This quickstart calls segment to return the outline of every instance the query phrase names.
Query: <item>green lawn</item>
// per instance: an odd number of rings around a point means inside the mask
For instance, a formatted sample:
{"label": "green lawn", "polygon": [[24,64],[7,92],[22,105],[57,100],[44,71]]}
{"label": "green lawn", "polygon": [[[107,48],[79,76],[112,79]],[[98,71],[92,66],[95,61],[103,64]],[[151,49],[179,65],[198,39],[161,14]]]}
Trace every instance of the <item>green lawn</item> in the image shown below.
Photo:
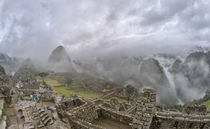
{"label": "green lawn", "polygon": [[62,84],[57,81],[50,78],[45,78],[47,79],[44,79],[47,84],[52,87],[54,87],[62,85]]}
{"label": "green lawn", "polygon": [[202,104],[205,105],[207,108],[207,110],[210,110],[210,100],[207,101]]}
{"label": "green lawn", "polygon": [[77,96],[81,96],[87,98],[98,98],[102,95],[89,91],[81,90],[71,90],[66,87],[51,87],[55,93],[57,93],[63,95],[68,98],[73,97],[71,96],[76,94]]}
{"label": "green lawn", "polygon": [[[81,96],[87,98],[98,98],[102,96],[103,95],[94,92],[88,91],[84,91],[86,90],[81,89],[79,85],[76,85],[76,83],[73,83],[70,87],[70,88],[65,87],[65,84],[64,84],[59,81],[53,79],[55,78],[46,78],[44,79],[48,86],[56,93],[61,94],[59,95],[63,95],[68,98],[69,98],[76,94],[77,96]],[[37,78],[38,81],[43,81],[39,78]],[[70,89],[71,88],[73,89]]]}

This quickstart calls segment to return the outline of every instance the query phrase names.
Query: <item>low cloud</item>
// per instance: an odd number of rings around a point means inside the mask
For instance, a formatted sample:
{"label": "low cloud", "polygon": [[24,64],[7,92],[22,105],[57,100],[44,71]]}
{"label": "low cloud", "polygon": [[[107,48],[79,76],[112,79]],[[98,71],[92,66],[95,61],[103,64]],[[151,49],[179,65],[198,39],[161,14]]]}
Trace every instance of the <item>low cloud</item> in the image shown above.
{"label": "low cloud", "polygon": [[44,0],[38,0],[34,1],[30,0],[24,0],[16,2],[9,0],[0,0],[0,51],[5,52],[11,55],[25,57],[30,56],[37,59],[46,59],[52,49],[59,45],[63,45],[68,48],[69,53],[76,58],[79,57],[87,58],[82,55],[85,55],[91,57],[96,54],[109,55],[106,53],[111,53],[146,54],[162,52],[169,53],[182,54],[189,50],[193,45],[209,45],[210,24],[209,8],[210,2],[202,0],[190,0],[186,1],[180,0],[171,0],[173,1],[163,0],[155,1],[151,0],[147,1],[139,0],[115,0],[117,1],[105,0],[100,1],[94,0],[54,0],[50,1]]}

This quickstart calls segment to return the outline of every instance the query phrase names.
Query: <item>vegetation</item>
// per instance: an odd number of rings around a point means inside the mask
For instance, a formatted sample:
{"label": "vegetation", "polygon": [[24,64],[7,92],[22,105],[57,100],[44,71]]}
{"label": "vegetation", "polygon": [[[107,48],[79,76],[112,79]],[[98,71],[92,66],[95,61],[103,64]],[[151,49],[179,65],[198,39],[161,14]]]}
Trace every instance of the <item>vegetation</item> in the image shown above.
{"label": "vegetation", "polygon": [[38,72],[38,76],[39,76],[43,79],[49,75],[49,73],[43,72],[39,73]]}
{"label": "vegetation", "polygon": [[165,107],[164,106],[165,110],[171,109],[175,109],[181,112],[183,111],[184,106],[180,105],[173,105],[171,106],[166,106]]}
{"label": "vegetation", "polygon": [[[80,96],[88,98],[97,98],[101,96],[102,95],[94,92],[88,91],[87,91],[79,87],[81,86],[77,85],[75,84],[77,83],[73,83],[72,80],[69,80],[63,81],[63,78],[59,77],[60,78],[51,77],[47,77],[44,82],[46,83],[47,87],[51,88],[54,92],[60,94],[60,95],[64,95],[65,97],[70,98],[74,95]],[[38,77],[37,76],[37,80],[44,85],[42,82],[42,80]],[[70,87],[75,87],[72,89],[68,88]],[[62,79],[61,81],[58,79]],[[67,84],[68,82],[68,86]]]}
{"label": "vegetation", "polygon": [[98,98],[102,95],[89,91],[86,91],[82,89],[80,90],[71,90],[66,87],[52,87],[52,90],[56,91],[54,92],[59,94],[62,95],[66,96],[64,97],[70,98],[74,95],[81,96],[87,98]]}
{"label": "vegetation", "polygon": [[207,110],[210,110],[210,95],[208,91],[207,91],[205,96],[203,98],[196,100],[195,100],[188,104],[194,104],[201,105],[205,105],[207,108]]}
{"label": "vegetation", "polygon": [[202,104],[204,105],[208,108],[206,109],[210,111],[210,100],[207,101]]}
{"label": "vegetation", "polygon": [[73,81],[71,80],[73,79],[68,78],[65,80],[65,84],[68,86],[71,85]]}

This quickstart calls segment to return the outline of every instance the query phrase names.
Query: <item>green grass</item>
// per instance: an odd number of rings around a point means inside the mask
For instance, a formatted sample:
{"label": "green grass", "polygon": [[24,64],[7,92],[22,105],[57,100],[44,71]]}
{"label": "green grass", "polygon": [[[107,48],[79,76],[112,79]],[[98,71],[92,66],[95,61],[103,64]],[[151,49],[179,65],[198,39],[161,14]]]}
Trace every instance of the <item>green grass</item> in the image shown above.
{"label": "green grass", "polygon": [[55,92],[56,93],[61,94],[59,95],[64,95],[65,97],[69,98],[73,97],[71,96],[76,94],[77,96],[81,96],[87,98],[98,98],[102,95],[89,91],[81,90],[71,90],[66,87],[51,87]]}
{"label": "green grass", "polygon": [[47,84],[48,85],[52,87],[54,87],[62,85],[62,83],[60,83],[57,81],[50,78],[46,78],[45,81]]}
{"label": "green grass", "polygon": [[[67,86],[66,85],[64,82],[65,82],[63,77],[59,76],[54,76],[52,77],[48,77],[44,79],[44,80],[49,87],[56,93],[61,94],[59,95],[64,95],[65,97],[70,98],[74,95],[81,96],[87,98],[98,98],[102,96],[102,95],[94,92],[83,90],[85,89],[81,89],[80,85],[76,82],[73,82],[71,85]],[[38,82],[42,82],[42,79],[40,77],[36,77],[36,78]]]}
{"label": "green grass", "polygon": [[128,103],[128,100],[116,97],[112,97],[105,100],[109,101],[113,98],[115,98],[121,103],[126,102],[124,103]]}
{"label": "green grass", "polygon": [[207,108],[207,110],[210,110],[210,100],[207,101],[202,104],[205,105]]}

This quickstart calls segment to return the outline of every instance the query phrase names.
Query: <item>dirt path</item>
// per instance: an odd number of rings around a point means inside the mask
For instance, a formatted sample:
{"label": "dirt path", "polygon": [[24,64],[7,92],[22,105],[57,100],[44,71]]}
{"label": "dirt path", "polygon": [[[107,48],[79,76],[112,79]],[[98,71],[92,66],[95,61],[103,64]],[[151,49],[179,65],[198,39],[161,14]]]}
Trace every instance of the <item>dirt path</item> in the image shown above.
{"label": "dirt path", "polygon": [[8,128],[9,129],[21,129],[19,128],[18,115],[17,117],[16,112],[14,108],[14,104],[12,104],[8,106],[7,109],[7,113],[10,125]]}

